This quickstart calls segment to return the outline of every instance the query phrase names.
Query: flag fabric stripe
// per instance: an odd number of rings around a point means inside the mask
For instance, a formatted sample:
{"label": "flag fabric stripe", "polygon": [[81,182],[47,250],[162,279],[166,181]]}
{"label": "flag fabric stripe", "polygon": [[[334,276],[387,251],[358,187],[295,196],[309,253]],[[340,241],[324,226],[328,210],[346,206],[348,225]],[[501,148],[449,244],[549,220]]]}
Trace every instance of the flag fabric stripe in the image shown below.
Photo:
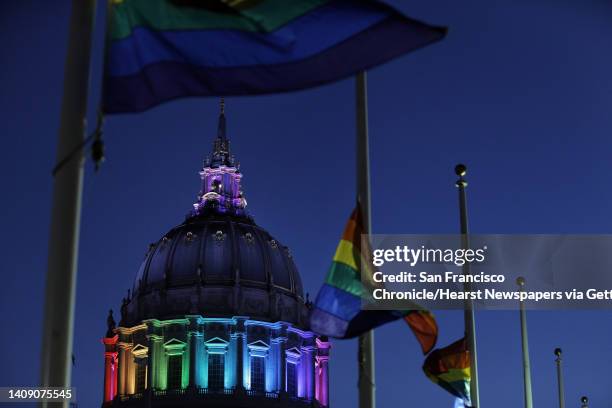
{"label": "flag fabric stripe", "polygon": [[[379,11],[365,13],[361,10],[350,7],[345,3],[334,3],[318,9],[289,23],[276,31],[269,33],[255,33],[224,29],[218,30],[157,31],[144,27],[138,27],[134,29],[131,36],[119,41],[112,41],[110,51],[113,56],[107,67],[107,73],[111,76],[122,76],[135,74],[146,66],[160,62],[188,63],[196,67],[233,67],[276,64],[305,59],[328,49],[387,18],[390,13]],[[220,51],[214,54],[202,44],[214,44]],[[311,23],[316,19],[316,26]]]}
{"label": "flag fabric stripe", "polygon": [[352,241],[356,238],[356,234],[360,234],[363,229],[363,225],[358,225],[358,221],[355,217],[355,214],[353,213],[347,222],[347,223],[343,232],[342,238],[343,240]]}
{"label": "flag fabric stripe", "polygon": [[320,308],[316,308],[311,311],[310,320],[310,327],[314,332],[324,334],[328,336],[338,338],[351,338],[348,335],[348,321],[332,314]]}
{"label": "flag fabric stripe", "polygon": [[311,329],[320,334],[338,338],[351,338],[362,334],[385,323],[403,318],[412,330],[424,353],[428,353],[435,345],[438,329],[432,314],[415,306],[415,310],[400,311],[374,310],[362,310],[363,302],[372,301],[371,292],[365,287],[371,285],[368,281],[365,286],[362,280],[369,281],[372,273],[366,262],[362,264],[361,257],[369,259],[369,245],[364,253],[354,244],[361,241],[363,226],[360,210],[358,206],[353,212],[346,226],[326,279],[318,294],[310,317]]}
{"label": "flag fabric stripe", "polygon": [[326,279],[325,283],[338,289],[343,290],[355,296],[360,297],[365,294],[363,289],[363,285],[359,279],[358,272],[347,265],[342,263],[333,262]]}
{"label": "flag fabric stripe", "polygon": [[[298,6],[290,7],[292,11],[273,11],[289,2],[274,0],[260,0],[256,6],[239,11],[239,15],[246,15],[250,12],[279,14],[270,20],[280,21],[280,14],[287,13],[283,23],[275,26],[264,18],[248,17],[264,26],[258,30],[239,30],[227,23],[227,13],[214,13],[200,30],[160,30],[152,23],[130,25],[128,37],[109,42],[104,82],[103,109],[105,113],[141,112],[166,101],[188,96],[251,95],[293,91],[329,83],[373,67],[441,39],[446,34],[444,29],[427,25],[404,16],[385,4],[375,1],[344,0],[314,1],[297,1],[303,6],[301,14],[296,11]],[[138,14],[138,7],[143,7],[143,0],[126,0],[114,7],[135,7],[127,15]],[[201,9],[192,7],[174,6],[197,21]],[[148,6],[163,15],[156,7],[166,7],[169,0],[147,0]],[[111,26],[122,21],[115,11]]]}
{"label": "flag fabric stripe", "polygon": [[448,346],[440,349],[436,349],[428,355],[423,365],[423,370],[428,378],[456,397],[461,398],[467,406],[471,405],[470,394],[470,382],[471,376],[470,361],[470,357],[466,339],[462,338]]}
{"label": "flag fabric stripe", "polygon": [[438,376],[439,379],[449,383],[457,382],[459,381],[463,382],[465,378],[470,376],[470,367],[462,369],[450,369],[445,373]]}
{"label": "flag fabric stripe", "polygon": [[[352,242],[342,239],[339,244],[337,248],[336,252],[333,258],[333,262],[341,263],[347,266],[355,271],[359,270],[361,266],[360,254],[355,252],[357,250],[354,247]],[[359,275],[355,272],[355,276],[359,279]]]}
{"label": "flag fabric stripe", "polygon": [[237,8],[233,10],[229,5],[224,13],[201,7],[186,7],[175,1],[135,0],[126,0],[114,5],[113,10],[110,38],[115,41],[131,36],[135,27],[147,27],[159,31],[166,31],[216,29],[230,29],[254,32],[270,32],[275,30],[290,21],[330,1],[328,0],[293,0],[289,2],[285,0],[266,0],[257,5],[246,8]]}
{"label": "flag fabric stripe", "polygon": [[327,284],[324,284],[319,291],[316,301],[317,308],[327,311],[329,313],[348,321],[354,318],[361,310],[361,299],[354,295],[343,290]]}
{"label": "flag fabric stripe", "polygon": [[423,353],[426,354],[433,349],[437,340],[438,327],[433,315],[427,311],[420,310],[418,311],[411,311],[404,316],[403,318],[411,328],[422,348]]}

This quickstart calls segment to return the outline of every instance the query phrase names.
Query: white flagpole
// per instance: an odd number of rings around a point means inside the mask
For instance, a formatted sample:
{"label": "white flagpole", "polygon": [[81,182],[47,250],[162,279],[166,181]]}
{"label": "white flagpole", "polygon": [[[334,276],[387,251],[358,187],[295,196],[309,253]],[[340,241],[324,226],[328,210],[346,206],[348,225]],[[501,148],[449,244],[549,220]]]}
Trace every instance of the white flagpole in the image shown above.
{"label": "white flagpole", "polygon": [[[84,169],[82,150],[78,148],[83,142],[86,127],[87,99],[89,83],[91,45],[96,3],[95,0],[72,0],[68,47],[64,73],[64,90],[62,102],[61,118],[56,156],[58,164],[73,152],[78,151],[71,159],[65,162],[55,175],[54,179],[45,299],[41,371],[41,386],[69,387],[71,382],[71,371],[77,263]],[[68,407],[68,403],[43,403],[41,407],[58,406]]]}
{"label": "white flagpole", "polygon": [[[528,339],[526,315],[524,301],[519,301],[522,350],[524,385],[524,390],[525,408],[533,408],[530,362],[528,343]],[[524,292],[525,280],[522,276],[516,279],[520,292]]]}
{"label": "white flagpole", "polygon": [[[360,204],[362,212],[365,232],[371,233],[370,194],[369,141],[368,134],[367,91],[367,78],[365,70],[356,76],[356,168],[357,190],[357,199]],[[358,382],[359,392],[359,408],[375,408],[376,404],[375,397],[375,369],[374,346],[374,333],[372,329],[359,337],[358,350],[359,378]]]}
{"label": "white flagpole", "polygon": [[562,369],[562,349],[557,347],[554,351],[556,358],[555,362],[556,362],[557,375],[558,383],[558,388],[559,408],[565,408],[564,385]]}
{"label": "white flagpole", "polygon": [[[470,354],[470,365],[471,375],[470,388],[471,408],[480,408],[479,397],[478,366],[474,307],[474,301],[470,299],[465,302],[465,310],[464,314],[465,328]],[[460,221],[460,229],[462,237],[462,245],[465,249],[469,248],[468,223],[466,198],[465,189],[467,186],[467,182],[464,178],[467,170],[466,166],[462,164],[458,164],[455,168],[455,172],[459,179],[456,183],[459,193]],[[463,272],[466,276],[470,274],[470,264],[466,262],[463,266]],[[471,284],[466,282],[463,289],[467,292],[471,291]]]}

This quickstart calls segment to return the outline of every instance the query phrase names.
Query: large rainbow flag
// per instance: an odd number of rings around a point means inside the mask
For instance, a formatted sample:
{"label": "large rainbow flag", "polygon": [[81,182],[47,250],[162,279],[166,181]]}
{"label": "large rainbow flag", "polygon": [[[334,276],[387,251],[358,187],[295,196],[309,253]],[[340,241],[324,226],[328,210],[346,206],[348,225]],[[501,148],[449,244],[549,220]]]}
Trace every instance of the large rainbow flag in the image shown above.
{"label": "large rainbow flag", "polygon": [[137,112],[143,111],[165,101],[185,96],[226,96],[282,92],[306,88],[337,80],[370,68],[443,38],[447,30],[428,25],[404,16],[389,6],[375,0],[111,0],[112,6],[108,30],[103,103],[105,113]]}
{"label": "large rainbow flag", "polygon": [[465,337],[448,346],[440,349],[436,349],[428,355],[423,365],[423,369],[427,377],[444,389],[456,397],[462,400],[465,407],[471,406],[470,391],[471,370],[470,369],[470,355]]}
{"label": "large rainbow flag", "polygon": [[368,240],[361,240],[364,231],[361,211],[358,205],[351,215],[335,254],[325,282],[318,293],[310,319],[311,329],[320,334],[338,338],[349,338],[357,336],[388,322],[403,319],[412,330],[425,354],[432,350],[437,340],[438,327],[432,314],[415,306],[415,310],[399,311],[371,310],[362,310],[362,301],[371,301],[372,289],[377,286],[372,277],[372,271],[369,267],[371,256]]}

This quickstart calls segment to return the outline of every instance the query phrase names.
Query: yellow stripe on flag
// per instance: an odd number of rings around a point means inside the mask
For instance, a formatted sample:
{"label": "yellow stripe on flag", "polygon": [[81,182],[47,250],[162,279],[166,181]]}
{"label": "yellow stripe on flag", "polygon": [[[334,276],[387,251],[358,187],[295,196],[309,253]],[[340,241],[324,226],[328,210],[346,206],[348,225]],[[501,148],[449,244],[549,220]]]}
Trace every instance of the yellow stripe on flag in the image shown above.
{"label": "yellow stripe on flag", "polygon": [[471,372],[469,367],[462,369],[449,369],[448,372],[438,375],[439,379],[448,382],[464,381],[471,378]]}
{"label": "yellow stripe on flag", "polygon": [[352,243],[343,239],[340,242],[337,248],[334,256],[333,261],[343,263],[354,269],[359,272],[362,266],[357,264],[358,261],[355,256],[355,249]]}

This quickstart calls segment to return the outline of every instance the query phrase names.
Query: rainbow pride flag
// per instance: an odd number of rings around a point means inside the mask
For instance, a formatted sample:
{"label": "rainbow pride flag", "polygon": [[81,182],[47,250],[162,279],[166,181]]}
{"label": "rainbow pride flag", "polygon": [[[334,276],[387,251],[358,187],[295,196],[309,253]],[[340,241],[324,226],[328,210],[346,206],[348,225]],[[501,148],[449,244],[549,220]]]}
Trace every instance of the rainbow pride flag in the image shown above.
{"label": "rainbow pride flag", "polygon": [[362,300],[371,301],[371,291],[379,285],[372,278],[372,270],[368,267],[371,263],[371,251],[368,240],[361,240],[364,230],[360,207],[358,205],[351,215],[335,254],[326,279],[317,296],[310,318],[311,329],[320,334],[338,338],[349,338],[357,336],[383,324],[400,319],[404,320],[412,330],[425,354],[432,350],[437,340],[438,328],[435,319],[431,313],[416,306],[414,310],[402,311],[362,310]]}
{"label": "rainbow pride flag", "polygon": [[166,101],[186,96],[223,96],[271,93],[297,90],[331,82],[370,68],[443,38],[446,32],[444,28],[430,26],[407,17],[381,2],[369,0],[112,0],[108,30],[103,103],[105,113],[140,112]]}
{"label": "rainbow pride flag", "polygon": [[470,393],[470,382],[471,378],[470,363],[470,355],[465,337],[448,346],[440,349],[436,349],[428,355],[423,365],[423,369],[427,377],[444,389],[459,399],[463,400],[464,406],[469,408],[471,406]]}

